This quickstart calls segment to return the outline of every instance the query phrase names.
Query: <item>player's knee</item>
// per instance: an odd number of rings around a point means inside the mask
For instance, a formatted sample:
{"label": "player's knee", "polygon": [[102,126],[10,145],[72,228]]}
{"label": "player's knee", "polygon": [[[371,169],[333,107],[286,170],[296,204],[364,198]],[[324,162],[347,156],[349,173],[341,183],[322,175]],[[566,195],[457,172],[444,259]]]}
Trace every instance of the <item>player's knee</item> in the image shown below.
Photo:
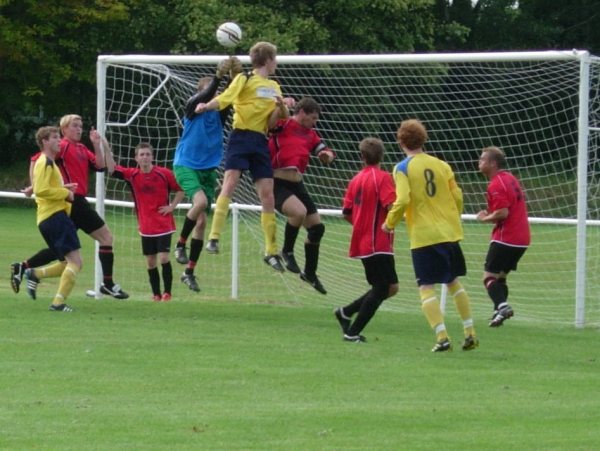
{"label": "player's knee", "polygon": [[315,244],[320,242],[324,234],[325,230],[325,226],[321,223],[319,223],[307,229],[307,238],[310,243],[314,243]]}
{"label": "player's knee", "polygon": [[488,277],[486,277],[483,281],[484,286],[486,289],[488,291],[493,284],[498,282],[498,280],[496,277],[490,276]]}
{"label": "player's knee", "polygon": [[386,284],[376,284],[372,286],[372,290],[371,290],[374,297],[375,298],[381,302],[387,298],[389,297],[389,292],[391,288],[391,286]]}
{"label": "player's knee", "polygon": [[399,284],[397,283],[393,284],[390,284],[388,290],[388,298],[391,297],[395,296],[398,293],[399,289]]}

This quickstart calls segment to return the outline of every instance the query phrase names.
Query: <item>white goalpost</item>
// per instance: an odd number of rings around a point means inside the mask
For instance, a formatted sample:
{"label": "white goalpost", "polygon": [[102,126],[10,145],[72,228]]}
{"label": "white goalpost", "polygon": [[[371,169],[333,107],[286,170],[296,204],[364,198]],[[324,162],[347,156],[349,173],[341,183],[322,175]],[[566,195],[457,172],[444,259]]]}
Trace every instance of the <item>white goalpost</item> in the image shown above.
{"label": "white goalpost", "polygon": [[[317,130],[338,157],[328,168],[313,159],[305,176],[307,188],[318,205],[325,225],[318,273],[329,294],[322,296],[292,273],[277,275],[261,261],[263,245],[257,197],[247,175],[235,194],[219,256],[202,253],[196,272],[203,292],[195,295],[177,280],[183,268],[172,259],[175,277],[174,300],[190,301],[233,297],[241,301],[289,303],[292,307],[309,303],[330,307],[351,301],[367,290],[361,264],[346,257],[351,227],[341,219],[341,202],[347,182],[361,168],[357,145],[366,136],[379,136],[386,144],[385,168],[390,169],[403,158],[394,140],[399,121],[416,116],[427,125],[430,138],[426,150],[450,163],[464,192],[464,215],[465,239],[462,244],[469,271],[463,282],[471,297],[476,318],[488,318],[492,306],[480,281],[491,228],[474,221],[476,212],[485,207],[486,179],[478,173],[477,162],[482,147],[495,144],[506,151],[509,169],[521,179],[527,195],[532,227],[532,245],[509,280],[511,305],[515,307],[516,319],[576,325],[600,324],[597,272],[600,260],[599,145],[600,119],[600,61],[584,51],[561,51],[454,54],[372,55],[280,55],[276,77],[285,96],[315,98],[323,107]],[[198,78],[212,74],[225,55],[184,56],[166,55],[100,55],[97,64],[97,128],[111,144],[116,159],[123,165],[133,165],[133,150],[140,141],[149,141],[155,149],[156,164],[171,167],[176,144],[180,135],[185,101],[193,94]],[[148,299],[149,288],[134,214],[125,183],[98,174],[96,188],[98,204],[115,236],[115,276],[133,299]],[[383,308],[403,312],[418,309],[418,297],[403,223],[396,232],[395,251],[401,290],[397,296],[385,302]],[[304,231],[300,232],[295,253],[302,266]],[[283,241],[284,218],[278,217],[278,243]],[[187,204],[177,212],[177,224],[180,229]],[[101,267],[96,261],[96,287],[100,284]],[[239,56],[246,69],[250,69],[248,56]]]}

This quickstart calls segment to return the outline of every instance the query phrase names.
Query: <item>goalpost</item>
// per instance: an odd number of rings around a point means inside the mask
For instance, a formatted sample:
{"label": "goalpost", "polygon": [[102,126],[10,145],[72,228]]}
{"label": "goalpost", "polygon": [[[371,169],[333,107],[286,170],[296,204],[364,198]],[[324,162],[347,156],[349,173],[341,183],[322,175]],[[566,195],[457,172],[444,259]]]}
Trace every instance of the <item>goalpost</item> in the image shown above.
{"label": "goalpost", "polygon": [[[177,279],[183,268],[174,261],[174,298],[185,300],[234,298],[256,302],[285,302],[293,306],[310,303],[333,307],[354,299],[367,289],[361,264],[347,257],[350,228],[341,218],[341,200],[348,181],[361,168],[357,145],[366,136],[379,136],[386,144],[385,168],[390,169],[403,157],[394,140],[399,121],[416,116],[427,125],[430,138],[426,150],[450,163],[464,192],[465,253],[469,274],[462,280],[471,297],[475,316],[481,322],[491,314],[491,304],[480,280],[491,228],[474,221],[476,213],[485,206],[486,179],[478,173],[477,162],[482,147],[495,144],[506,151],[509,169],[521,179],[526,192],[532,227],[532,245],[509,280],[510,298],[518,319],[577,325],[600,324],[597,275],[600,258],[599,148],[600,61],[584,51],[561,51],[454,54],[376,55],[280,55],[276,77],[286,97],[313,96],[323,107],[317,130],[338,156],[329,168],[312,159],[304,181],[322,213],[325,228],[318,273],[329,294],[324,297],[290,273],[278,275],[260,261],[263,247],[257,197],[247,175],[235,193],[219,256],[202,253],[196,272],[203,292],[192,294]],[[217,63],[228,56],[100,55],[97,64],[98,101],[97,128],[110,142],[116,159],[123,165],[133,165],[133,150],[140,141],[149,141],[155,149],[156,164],[171,167],[176,144],[181,132],[183,109],[199,78],[214,73]],[[115,236],[115,277],[134,299],[148,299],[149,288],[131,203],[124,183],[99,174],[96,186],[98,204]],[[403,223],[396,231],[395,249],[401,292],[382,307],[398,311],[414,311],[419,302]],[[304,231],[300,232],[295,253],[302,267]],[[278,217],[278,242],[281,246],[284,218]],[[186,206],[176,214],[180,229]],[[250,69],[248,56],[239,56],[246,69]],[[101,266],[96,262],[98,287]]]}

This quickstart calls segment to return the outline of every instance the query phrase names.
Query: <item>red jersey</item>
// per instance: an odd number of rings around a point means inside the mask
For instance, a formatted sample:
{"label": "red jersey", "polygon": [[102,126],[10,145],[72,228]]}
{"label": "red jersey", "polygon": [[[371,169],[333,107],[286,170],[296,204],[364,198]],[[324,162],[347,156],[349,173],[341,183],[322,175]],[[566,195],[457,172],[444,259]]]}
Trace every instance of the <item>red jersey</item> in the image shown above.
{"label": "red jersey", "polygon": [[350,217],[353,226],[349,252],[349,256],[353,258],[364,258],[376,254],[393,254],[393,234],[389,234],[382,231],[382,225],[385,221],[387,214],[387,207],[394,203],[396,197],[394,182],[391,174],[375,166],[368,166],[363,169],[350,181],[344,197],[343,206],[343,214]]}
{"label": "red jersey", "polygon": [[75,143],[62,137],[60,144],[60,151],[55,160],[63,176],[64,183],[78,183],[75,193],[84,196],[88,194],[89,169],[99,172],[105,170],[97,167],[95,154],[88,149],[83,143],[79,142]]}
{"label": "red jersey", "polygon": [[159,236],[172,233],[176,230],[173,214],[162,215],[159,211],[159,207],[170,205],[170,192],[182,191],[173,174],[169,169],[154,165],[149,173],[144,173],[138,168],[128,168],[116,165],[113,175],[117,178],[124,180],[130,187],[135,205],[140,235],[145,236]]}
{"label": "red jersey", "polygon": [[491,240],[511,246],[526,247],[530,244],[530,229],[528,221],[528,215],[524,192],[518,180],[510,172],[504,171],[500,171],[490,180],[486,195],[489,214],[503,208],[508,208],[508,217],[502,221],[496,223],[492,231]]}
{"label": "red jersey", "polygon": [[297,121],[293,119],[278,120],[276,126],[269,139],[269,147],[273,169],[295,168],[301,173],[305,173],[311,154],[317,157],[319,153],[326,150],[331,151],[322,141],[317,132],[313,129],[305,128]]}

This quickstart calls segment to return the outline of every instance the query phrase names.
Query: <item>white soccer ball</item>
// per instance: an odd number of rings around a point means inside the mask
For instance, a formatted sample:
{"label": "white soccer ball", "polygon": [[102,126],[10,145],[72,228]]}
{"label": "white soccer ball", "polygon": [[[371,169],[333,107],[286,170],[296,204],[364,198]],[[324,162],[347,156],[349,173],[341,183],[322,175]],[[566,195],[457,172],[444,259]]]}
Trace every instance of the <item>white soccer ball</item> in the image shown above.
{"label": "white soccer ball", "polygon": [[234,47],[240,43],[242,38],[242,30],[236,23],[232,22],[226,22],[219,26],[216,32],[216,37],[218,42],[225,47]]}

